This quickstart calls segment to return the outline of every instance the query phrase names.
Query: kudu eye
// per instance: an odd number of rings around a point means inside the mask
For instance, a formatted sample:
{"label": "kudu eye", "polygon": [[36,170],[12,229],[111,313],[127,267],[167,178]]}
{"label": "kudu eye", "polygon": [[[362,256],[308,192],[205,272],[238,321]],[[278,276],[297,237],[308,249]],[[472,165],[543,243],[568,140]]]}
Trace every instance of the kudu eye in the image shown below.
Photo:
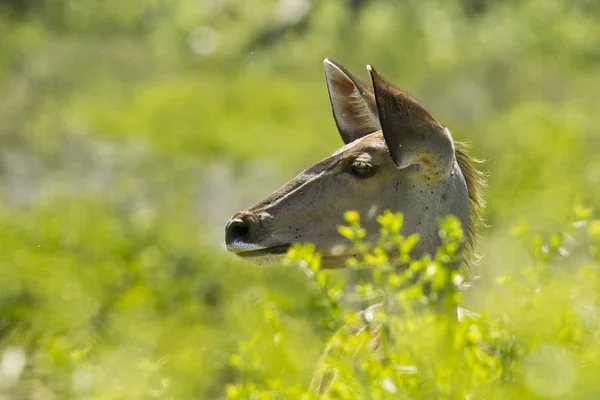
{"label": "kudu eye", "polygon": [[356,177],[361,178],[365,178],[369,177],[373,175],[375,171],[375,169],[372,165],[367,162],[361,161],[356,161],[352,163],[350,170],[352,174]]}

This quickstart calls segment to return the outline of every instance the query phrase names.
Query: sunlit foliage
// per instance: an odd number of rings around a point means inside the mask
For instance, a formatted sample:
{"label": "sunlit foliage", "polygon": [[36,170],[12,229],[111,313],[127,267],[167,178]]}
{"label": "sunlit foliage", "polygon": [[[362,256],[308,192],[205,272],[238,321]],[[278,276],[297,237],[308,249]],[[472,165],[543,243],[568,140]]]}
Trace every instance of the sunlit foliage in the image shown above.
{"label": "sunlit foliage", "polygon": [[[591,232],[576,239],[569,215],[574,201],[597,207],[600,203],[600,138],[596,119],[600,89],[600,22],[598,1],[372,0],[168,0],[134,1],[0,0],[0,397],[11,399],[208,399],[223,398],[253,382],[258,390],[305,392],[328,340],[350,317],[402,277],[362,284],[359,294],[354,285],[373,273],[359,267],[328,274],[285,265],[261,271],[229,256],[222,249],[224,223],[234,212],[255,202],[307,166],[328,155],[341,145],[329,107],[320,61],[327,56],[344,64],[360,76],[368,62],[414,95],[448,126],[456,139],[471,142],[470,154],[485,160],[489,176],[487,220],[491,228],[482,231],[481,264],[461,273],[469,283],[474,273],[482,276],[461,294],[463,306],[499,323],[506,312],[512,324],[481,332],[510,332],[525,343],[539,343],[529,358],[517,347],[510,350],[520,366],[557,363],[573,378],[571,386],[552,387],[570,380],[540,378],[530,371],[552,374],[557,368],[514,370],[514,383],[503,388],[524,396],[549,396],[547,390],[589,398],[594,382],[593,338],[597,249],[599,223],[578,223],[578,230]],[[366,251],[356,264],[385,262],[387,253]],[[487,375],[472,383],[460,380],[464,392],[488,385]],[[352,221],[343,233],[360,246],[360,231]],[[545,309],[529,322],[521,308]],[[579,206],[577,221],[592,221],[588,209]],[[422,381],[430,385],[438,374],[430,370]],[[553,293],[533,298],[526,293]],[[398,392],[407,388],[392,380]]]}
{"label": "sunlit foliage", "polygon": [[[305,269],[313,286],[318,288],[323,306],[330,311],[330,323],[337,331],[329,338],[327,349],[318,364],[309,391],[299,385],[287,388],[274,378],[259,381],[248,378],[248,371],[261,366],[255,342],[247,342],[229,359],[233,366],[246,372],[240,383],[226,387],[229,398],[317,398],[340,399],[357,398],[422,399],[445,398],[467,399],[484,398],[585,398],[593,396],[599,389],[593,377],[599,366],[600,344],[598,330],[600,318],[598,262],[598,221],[576,220],[574,232],[554,234],[546,242],[539,236],[525,233],[526,226],[516,228],[531,253],[531,265],[523,267],[518,273],[498,276],[495,283],[482,298],[483,304],[478,315],[460,307],[466,280],[464,272],[457,268],[457,253],[464,238],[459,220],[451,216],[442,222],[439,231],[443,243],[434,256],[426,255],[417,260],[410,258],[410,251],[418,239],[415,235],[406,238],[399,234],[403,215],[387,213],[379,218],[382,239],[375,249],[367,250],[361,240],[364,235],[356,212],[347,212],[346,217],[349,226],[340,226],[340,233],[353,242],[359,256],[348,261],[350,267],[363,273],[357,285],[331,285],[328,272],[320,270],[320,257],[310,245],[297,245],[288,252],[287,262]],[[340,293],[344,290],[354,291],[364,304],[378,303],[358,313],[348,310],[340,314]],[[578,251],[574,260],[562,239],[572,233],[588,246],[587,251]],[[271,326],[278,327],[276,310],[268,309],[267,313]],[[274,333],[277,343],[281,338],[279,330],[275,329],[261,339],[266,341]],[[587,210],[577,207],[577,216],[587,218]]]}

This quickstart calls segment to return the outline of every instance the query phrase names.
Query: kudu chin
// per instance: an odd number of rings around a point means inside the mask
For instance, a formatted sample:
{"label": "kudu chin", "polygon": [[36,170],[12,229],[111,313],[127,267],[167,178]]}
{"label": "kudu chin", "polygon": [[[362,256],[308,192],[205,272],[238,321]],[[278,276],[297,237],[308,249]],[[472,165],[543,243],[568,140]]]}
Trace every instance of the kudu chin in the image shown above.
{"label": "kudu chin", "polygon": [[330,268],[343,267],[352,250],[337,231],[346,210],[357,210],[360,214],[362,223],[368,233],[366,241],[373,243],[378,239],[377,215],[387,210],[404,212],[403,234],[419,233],[421,240],[414,250],[414,257],[434,252],[440,242],[437,232],[440,218],[450,214],[457,216],[465,227],[469,227],[468,249],[472,243],[478,219],[478,211],[482,204],[479,193],[482,177],[467,154],[457,148],[449,130],[412,97],[389,83],[370,66],[367,67],[372,85],[362,82],[337,63],[327,59],[324,61],[326,79],[333,116],[344,145],[330,156],[308,168],[282,187],[255,205],[234,215],[227,223],[225,239],[227,250],[257,264],[262,265],[279,261],[292,243],[313,243],[322,255],[322,266]]}

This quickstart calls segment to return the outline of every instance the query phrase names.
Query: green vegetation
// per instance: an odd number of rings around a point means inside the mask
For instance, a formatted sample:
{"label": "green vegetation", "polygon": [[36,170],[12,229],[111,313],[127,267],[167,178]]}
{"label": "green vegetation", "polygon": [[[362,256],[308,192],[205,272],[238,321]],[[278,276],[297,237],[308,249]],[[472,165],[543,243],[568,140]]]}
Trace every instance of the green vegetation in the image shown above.
{"label": "green vegetation", "polygon": [[[271,390],[292,398],[304,394],[330,337],[366,302],[373,303],[382,290],[408,279],[390,272],[381,253],[368,262],[379,265],[380,276],[361,286],[357,300],[353,283],[371,274],[359,268],[326,273],[315,270],[308,280],[304,269],[291,265],[258,270],[222,251],[224,222],[236,211],[255,202],[301,170],[341,146],[330,111],[320,60],[329,56],[359,74],[368,62],[426,104],[459,140],[472,143],[472,155],[489,161],[488,224],[479,252],[485,257],[470,273],[480,275],[461,296],[461,304],[482,316],[454,324],[445,303],[408,321],[375,312],[374,319],[392,326],[385,355],[419,371],[407,378],[371,353],[361,353],[368,365],[363,374],[352,374],[353,364],[340,361],[336,394],[369,390],[373,396],[449,397],[590,398],[600,390],[594,376],[597,366],[598,223],[578,205],[573,229],[572,204],[600,205],[600,138],[596,121],[600,86],[600,8],[596,1],[534,0],[493,2],[468,0],[348,1],[131,1],[1,0],[0,5],[0,281],[0,397],[14,399],[174,399],[223,398]],[[422,286],[415,284],[405,306],[411,308],[416,301],[436,302],[434,290],[416,294]],[[316,260],[306,247],[297,248],[298,259]],[[454,292],[454,280],[442,279],[440,291]],[[450,274],[440,259],[435,274]],[[343,361],[349,347],[331,357]],[[441,232],[458,232],[451,223]],[[368,329],[359,340],[369,341]]]}
{"label": "green vegetation", "polygon": [[[501,275],[481,298],[481,315],[462,309],[456,310],[462,304],[467,272],[456,268],[457,251],[464,240],[460,222],[454,217],[447,218],[440,226],[442,245],[434,256],[426,255],[416,261],[408,254],[418,240],[417,234],[406,238],[399,234],[403,217],[389,212],[379,217],[382,238],[375,249],[367,250],[361,239],[364,235],[355,212],[346,212],[346,218],[350,226],[340,226],[340,232],[354,244],[359,256],[348,261],[349,266],[370,279],[361,279],[353,289],[365,305],[379,300],[383,305],[369,308],[359,314],[352,312],[341,315],[340,294],[346,289],[343,284],[331,284],[328,272],[320,270],[320,257],[311,245],[297,245],[288,253],[287,262],[306,269],[314,287],[321,293],[321,303],[333,317],[325,322],[338,330],[330,339],[326,353],[321,359],[309,392],[300,386],[284,388],[279,380],[249,378],[253,370],[261,367],[261,353],[254,350],[258,340],[269,341],[274,334],[275,346],[281,346],[281,327],[272,308],[267,311],[272,331],[243,344],[241,353],[232,355],[229,362],[240,371],[243,382],[228,386],[227,391],[230,399],[317,398],[345,399],[350,398],[428,399],[441,398],[592,398],[598,391],[596,375],[600,345],[598,333],[599,301],[600,221],[588,221],[589,209],[577,207],[575,228],[568,232],[552,235],[546,243],[539,235],[528,234],[526,226],[520,226],[515,232],[525,243],[531,255],[531,264],[514,273]],[[578,239],[577,244],[586,243],[587,251],[574,251],[578,256],[573,259],[563,240],[567,235]]]}

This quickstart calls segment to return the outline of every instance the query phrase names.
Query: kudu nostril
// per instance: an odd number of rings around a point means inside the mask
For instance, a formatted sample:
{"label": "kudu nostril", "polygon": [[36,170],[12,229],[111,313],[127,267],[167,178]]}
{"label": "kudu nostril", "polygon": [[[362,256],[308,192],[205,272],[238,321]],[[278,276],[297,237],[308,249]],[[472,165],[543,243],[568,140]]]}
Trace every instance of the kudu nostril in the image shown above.
{"label": "kudu nostril", "polygon": [[237,218],[229,221],[226,227],[226,242],[229,243],[238,240],[243,240],[248,237],[250,230],[249,226],[242,220]]}

